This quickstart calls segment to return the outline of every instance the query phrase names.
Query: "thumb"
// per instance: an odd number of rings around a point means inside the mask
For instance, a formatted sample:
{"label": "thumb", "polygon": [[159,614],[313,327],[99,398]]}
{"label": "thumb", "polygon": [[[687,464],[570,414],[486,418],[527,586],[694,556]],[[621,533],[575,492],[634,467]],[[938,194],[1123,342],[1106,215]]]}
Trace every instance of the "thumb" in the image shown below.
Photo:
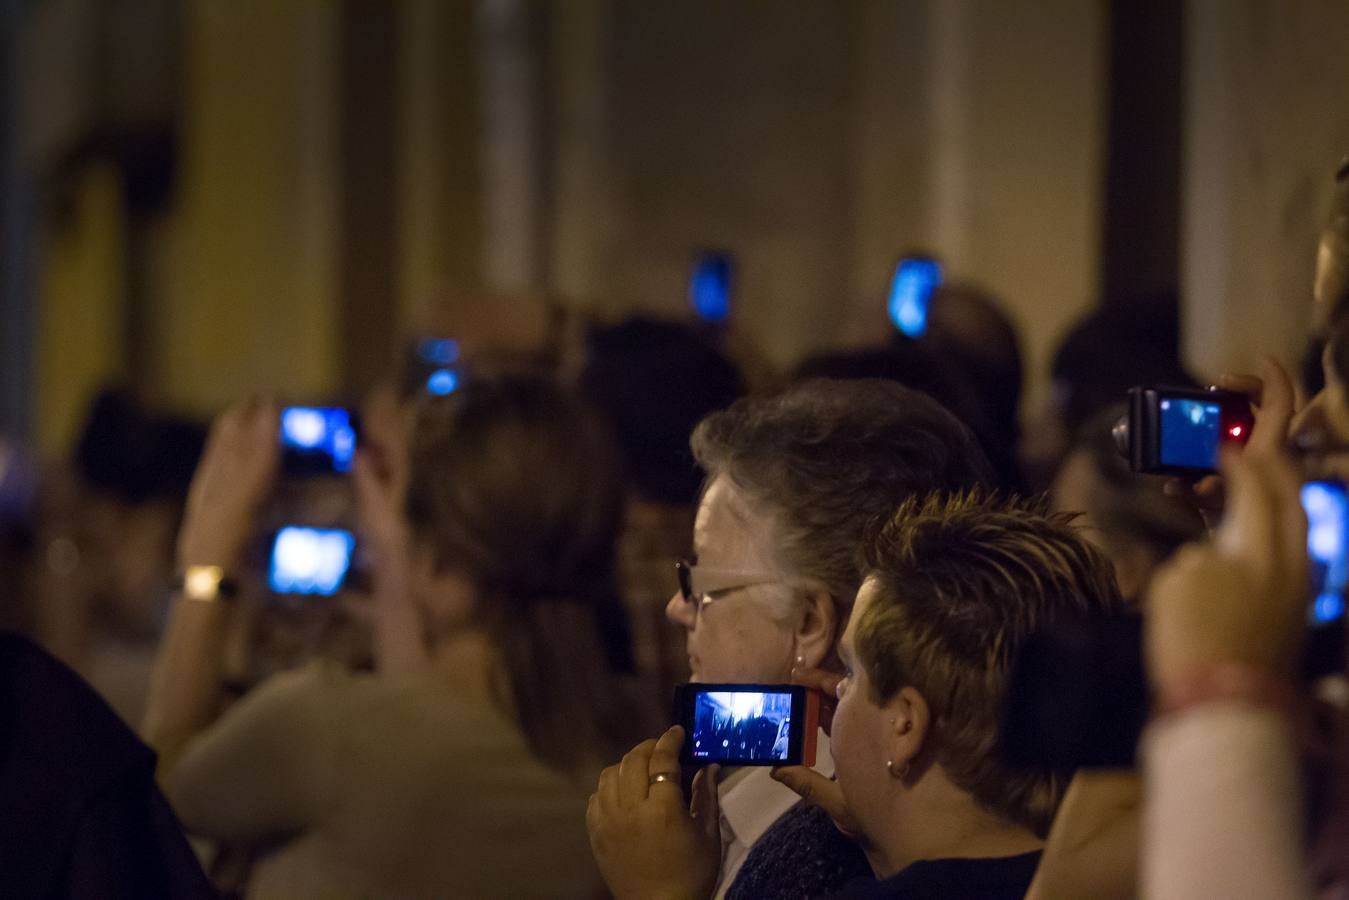
{"label": "thumb", "polygon": [[771,772],[771,777],[783,784],[799,795],[806,803],[818,807],[827,813],[841,829],[851,830],[851,818],[839,784],[806,766],[776,767]]}
{"label": "thumb", "polygon": [[695,775],[692,786],[691,815],[700,826],[708,839],[720,840],[720,819],[718,781],[719,766],[713,765],[702,769]]}

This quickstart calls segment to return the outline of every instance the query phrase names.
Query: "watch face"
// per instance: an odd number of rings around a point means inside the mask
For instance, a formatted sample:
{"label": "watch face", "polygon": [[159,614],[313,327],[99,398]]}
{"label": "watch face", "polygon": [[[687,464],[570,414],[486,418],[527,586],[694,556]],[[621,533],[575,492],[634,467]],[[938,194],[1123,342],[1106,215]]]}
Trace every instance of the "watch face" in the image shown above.
{"label": "watch face", "polygon": [[183,594],[191,599],[206,600],[212,600],[218,597],[223,579],[223,570],[216,566],[190,566],[185,572],[183,578]]}

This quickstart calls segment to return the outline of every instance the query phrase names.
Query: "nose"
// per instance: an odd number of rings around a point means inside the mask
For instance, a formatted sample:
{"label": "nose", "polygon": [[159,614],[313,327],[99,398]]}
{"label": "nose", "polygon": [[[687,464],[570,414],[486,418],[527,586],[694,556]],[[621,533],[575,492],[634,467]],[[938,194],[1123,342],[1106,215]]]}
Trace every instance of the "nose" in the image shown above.
{"label": "nose", "polygon": [[672,596],[665,609],[665,613],[668,620],[687,629],[693,629],[695,622],[694,608],[692,604],[686,603],[681,592],[677,591]]}
{"label": "nose", "polygon": [[1293,447],[1304,450],[1315,450],[1320,449],[1325,440],[1324,390],[1315,396],[1304,408],[1295,415],[1289,427],[1289,439]]}

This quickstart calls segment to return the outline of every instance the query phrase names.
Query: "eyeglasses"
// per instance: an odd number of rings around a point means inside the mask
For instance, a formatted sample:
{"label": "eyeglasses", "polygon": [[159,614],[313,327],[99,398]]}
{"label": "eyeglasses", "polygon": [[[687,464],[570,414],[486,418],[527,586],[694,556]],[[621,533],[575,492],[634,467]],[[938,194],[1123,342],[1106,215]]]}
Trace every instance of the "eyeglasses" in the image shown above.
{"label": "eyeglasses", "polygon": [[695,604],[695,612],[710,603],[714,599],[711,595],[762,584],[779,583],[785,580],[777,575],[713,568],[699,565],[695,559],[679,559],[675,564],[681,597],[686,604]]}

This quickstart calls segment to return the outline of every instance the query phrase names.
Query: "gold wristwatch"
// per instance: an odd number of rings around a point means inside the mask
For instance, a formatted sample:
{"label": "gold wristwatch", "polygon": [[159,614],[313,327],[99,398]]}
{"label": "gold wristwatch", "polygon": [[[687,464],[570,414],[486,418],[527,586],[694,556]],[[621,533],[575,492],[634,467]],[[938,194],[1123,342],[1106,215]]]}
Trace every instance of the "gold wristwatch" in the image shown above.
{"label": "gold wristwatch", "polygon": [[207,565],[191,565],[186,568],[178,580],[176,586],[179,593],[188,599],[207,603],[231,599],[238,594],[238,586],[235,580],[227,576],[223,567]]}

